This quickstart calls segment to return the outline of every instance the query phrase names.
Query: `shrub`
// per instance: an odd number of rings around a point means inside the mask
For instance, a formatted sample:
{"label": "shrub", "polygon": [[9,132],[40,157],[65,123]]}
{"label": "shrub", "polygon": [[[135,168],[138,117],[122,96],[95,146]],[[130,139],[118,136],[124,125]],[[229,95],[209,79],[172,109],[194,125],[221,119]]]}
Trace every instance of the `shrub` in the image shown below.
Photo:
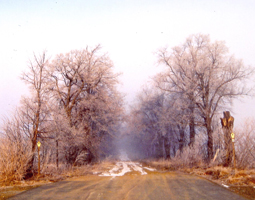
{"label": "shrub", "polygon": [[21,181],[24,177],[26,170],[27,166],[27,162],[29,159],[31,155],[29,150],[27,146],[21,143],[12,143],[14,142],[7,138],[2,138],[0,142],[0,184],[3,185],[11,184],[15,182],[16,181]]}

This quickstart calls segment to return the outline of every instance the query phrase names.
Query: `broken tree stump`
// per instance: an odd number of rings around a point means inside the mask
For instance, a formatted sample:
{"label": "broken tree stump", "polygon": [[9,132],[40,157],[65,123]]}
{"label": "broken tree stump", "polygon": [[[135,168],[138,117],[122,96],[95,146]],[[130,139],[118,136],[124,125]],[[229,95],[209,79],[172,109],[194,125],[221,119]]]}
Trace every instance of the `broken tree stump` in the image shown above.
{"label": "broken tree stump", "polygon": [[223,164],[223,166],[227,167],[231,165],[233,156],[233,147],[232,143],[231,134],[233,130],[234,122],[234,118],[231,116],[229,111],[225,111],[224,113],[223,111],[223,118],[221,118],[221,123],[224,135],[224,146],[225,154]]}

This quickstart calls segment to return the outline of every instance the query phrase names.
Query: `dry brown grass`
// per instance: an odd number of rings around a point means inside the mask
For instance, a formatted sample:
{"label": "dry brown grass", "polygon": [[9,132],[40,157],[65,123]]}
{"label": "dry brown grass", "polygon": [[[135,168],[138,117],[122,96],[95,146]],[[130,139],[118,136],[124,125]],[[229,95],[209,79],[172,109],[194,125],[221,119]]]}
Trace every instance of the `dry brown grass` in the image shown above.
{"label": "dry brown grass", "polygon": [[177,160],[173,160],[159,159],[155,160],[149,159],[145,160],[140,161],[145,165],[156,168],[158,170],[168,171],[171,170],[187,170],[187,172],[190,172],[192,168],[191,166],[191,168],[188,166],[184,165],[181,161]]}
{"label": "dry brown grass", "polygon": [[227,182],[228,183],[234,185],[253,185],[254,187],[255,183],[255,170],[242,170],[238,171],[235,171],[237,172],[233,175],[228,177]]}
{"label": "dry brown grass", "polygon": [[169,160],[162,159],[158,160],[146,161],[146,163],[150,165],[150,166],[155,168],[159,170],[175,170],[177,166],[176,165],[172,165],[174,164]]}
{"label": "dry brown grass", "polygon": [[206,166],[199,155],[199,152],[193,148],[190,148],[188,147],[184,149],[182,153],[181,153],[178,151],[175,157],[171,159],[143,160],[142,162],[155,168],[159,170],[189,170],[192,168],[202,168]]}
{"label": "dry brown grass", "polygon": [[165,160],[161,159],[159,160],[146,160],[142,161],[143,164],[148,166],[153,167],[159,170],[167,171],[176,170],[191,174],[194,174],[205,177],[211,180],[217,181],[220,183],[224,183],[229,185],[238,186],[236,185],[243,186],[255,186],[255,169],[245,170],[238,169],[234,170],[233,168],[227,167],[218,166],[208,167],[206,164],[202,163],[198,164],[200,165],[189,167],[188,165],[180,164],[182,163],[177,163],[173,160]]}
{"label": "dry brown grass", "polygon": [[234,170],[233,168],[229,168],[218,166],[214,167],[212,167],[204,169],[202,168],[194,169],[189,172],[192,173],[199,175],[205,176],[210,179],[213,180],[217,180],[228,185],[237,186],[255,186],[255,170],[237,170],[239,169]]}
{"label": "dry brown grass", "polygon": [[[4,137],[0,139],[0,186],[17,185],[23,184],[26,171],[27,167],[27,163],[31,155],[31,149],[29,149],[25,142],[23,143],[13,140],[13,138]],[[36,173],[35,176],[30,179],[25,181],[26,182],[33,181],[37,182],[42,180],[45,181],[58,181],[70,177],[78,176],[82,176],[88,174],[99,174],[109,169],[114,165],[114,161],[111,161],[111,159],[107,159],[103,161],[96,163],[91,164],[78,167],[74,166],[68,166],[64,164],[60,164],[57,169],[55,162],[54,164],[47,164],[48,160],[46,159],[41,164],[41,172],[39,178]],[[37,167],[37,165],[34,166]]]}
{"label": "dry brown grass", "polygon": [[26,146],[21,143],[14,143],[11,141],[7,139],[2,139],[0,145],[0,185],[8,185],[15,184],[15,182],[19,182],[19,181],[23,180],[26,171],[27,163],[31,155],[29,151]]}
{"label": "dry brown grass", "polygon": [[44,179],[52,181],[57,181],[62,180],[66,178],[81,176],[84,176],[88,174],[99,174],[106,171],[110,169],[114,166],[115,162],[107,160],[82,166],[72,166],[60,165],[58,169],[55,164],[51,164],[45,165],[41,173],[40,179]]}
{"label": "dry brown grass", "polygon": [[226,168],[219,166],[215,166],[217,167],[213,167],[205,169],[205,172],[203,172],[207,175],[211,175],[214,179],[217,179],[226,178],[230,176],[232,172],[232,169],[230,168]]}
{"label": "dry brown grass", "polygon": [[112,168],[115,164],[115,161],[106,160],[101,162],[100,162],[82,166],[78,167],[71,166],[67,167],[67,166],[62,164],[57,168],[55,164],[44,164],[41,172],[40,176],[37,176],[37,175],[32,178],[28,180],[22,180],[22,178],[16,179],[16,177],[13,177],[12,181],[7,178],[9,177],[6,177],[6,181],[0,187],[0,200],[8,198],[26,190],[28,190],[46,184],[53,182],[61,181],[62,180],[73,177],[84,176],[88,174],[99,174],[103,172],[107,171]]}

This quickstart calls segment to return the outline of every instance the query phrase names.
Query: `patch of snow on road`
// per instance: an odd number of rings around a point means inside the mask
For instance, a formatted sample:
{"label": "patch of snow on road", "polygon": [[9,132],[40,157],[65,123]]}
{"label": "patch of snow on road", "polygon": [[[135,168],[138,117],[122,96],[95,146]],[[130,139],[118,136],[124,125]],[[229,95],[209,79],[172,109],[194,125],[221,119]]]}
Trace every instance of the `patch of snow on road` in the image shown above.
{"label": "patch of snow on road", "polygon": [[222,184],[224,187],[228,188],[230,186]]}
{"label": "patch of snow on road", "polygon": [[[110,169],[109,173],[101,173],[103,174],[98,176],[110,176],[114,177],[118,176],[122,176],[127,173],[130,172],[131,172],[131,170],[125,162],[118,162],[115,167],[111,170]],[[122,170],[118,173],[113,173],[119,171],[120,169]]]}
{"label": "patch of snow on road", "polygon": [[141,174],[142,175],[148,174],[142,169],[143,168],[137,165],[137,164],[132,162],[128,162],[129,165],[136,171],[140,172]]}
{"label": "patch of snow on road", "polygon": [[151,171],[155,171],[156,169],[151,168],[147,167],[142,167],[145,169]]}
{"label": "patch of snow on road", "polygon": [[[103,173],[100,175],[98,176],[110,176],[114,177],[118,176],[122,176],[127,173],[132,171],[131,168],[135,171],[137,171],[141,173],[141,175],[145,175],[148,173],[144,171],[141,164],[139,163],[135,163],[131,161],[130,160],[127,155],[126,152],[122,151],[120,153],[119,159],[120,157],[121,162],[117,162],[115,166],[108,172]],[[154,171],[154,169],[147,168],[149,169],[146,170]]]}
{"label": "patch of snow on road", "polygon": [[110,173],[113,173],[118,171],[118,169],[119,171],[121,167],[121,163],[117,162],[119,163],[116,163],[116,166],[112,169],[108,172]]}
{"label": "patch of snow on road", "polygon": [[127,173],[130,172],[131,172],[131,170],[125,162],[122,162],[123,167],[122,171],[118,174],[118,176],[122,176]]}

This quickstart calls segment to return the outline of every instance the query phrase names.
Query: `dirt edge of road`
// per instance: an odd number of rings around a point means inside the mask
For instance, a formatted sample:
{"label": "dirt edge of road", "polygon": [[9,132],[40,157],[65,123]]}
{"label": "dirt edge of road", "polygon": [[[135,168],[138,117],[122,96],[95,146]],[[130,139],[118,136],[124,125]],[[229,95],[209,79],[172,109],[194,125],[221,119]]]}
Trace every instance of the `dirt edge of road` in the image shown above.
{"label": "dirt edge of road", "polygon": [[[186,174],[195,175],[200,177],[217,184],[227,189],[248,199],[255,200],[255,175],[252,174],[252,175],[248,177],[243,170],[237,171],[235,175],[232,173],[234,173],[232,169],[220,167],[210,168],[199,167],[189,168],[177,168],[173,166],[169,165],[162,164],[157,162],[152,162],[142,161],[143,166],[153,167],[157,169],[159,171],[165,172],[170,171],[178,171],[182,172]],[[229,184],[232,180],[233,184]],[[226,171],[231,171],[227,173]],[[242,175],[240,178],[240,174]]]}
{"label": "dirt edge of road", "polygon": [[39,183],[34,182],[33,184],[29,185],[30,184],[26,185],[22,185],[24,184],[20,185],[11,186],[1,187],[0,190],[0,200],[4,200],[16,195],[20,193],[31,189],[36,188],[43,185],[51,183],[52,182],[47,182],[41,183],[43,182],[37,182]]}
{"label": "dirt edge of road", "polygon": [[[161,172],[178,171],[183,173],[195,175],[210,181],[211,182],[215,183],[248,199],[255,199],[255,187],[251,185],[232,185],[227,183],[226,179],[223,178],[219,179],[215,178],[215,174],[213,173],[208,173],[208,169],[203,168],[187,169],[174,169],[156,166],[155,166],[150,163],[146,162],[141,162],[144,168],[145,167],[153,167],[157,169],[157,170]],[[97,175],[104,172],[115,164],[111,163],[106,165],[105,165],[98,167],[98,166],[94,168],[90,168],[91,171],[86,173],[76,174],[69,176],[61,176],[53,178],[51,177],[44,177],[44,178],[27,181],[24,181],[20,183],[13,186],[0,187],[0,200],[3,200],[9,198],[18,194],[25,191],[41,186],[47,184],[51,184],[51,183],[60,181],[73,177],[85,176],[89,174],[92,175],[92,174]]]}
{"label": "dirt edge of road", "polygon": [[217,184],[231,191],[244,197],[248,199],[253,200],[255,199],[255,188],[254,186],[246,185],[248,186],[238,185],[228,185],[225,183],[224,185],[224,181],[220,180],[216,180],[211,177],[212,176],[198,174],[194,173],[189,173],[185,172],[183,173],[190,174],[195,174],[195,175],[205,179],[209,181]]}
{"label": "dirt edge of road", "polygon": [[[20,181],[18,182],[12,183],[12,185],[4,186],[0,186],[0,200],[4,200],[16,195],[22,192],[24,192],[31,189],[39,187],[46,184],[50,184],[56,182],[63,181],[69,178],[82,176],[91,175],[95,174],[96,175],[104,172],[109,169],[113,166],[115,165],[115,161],[104,161],[102,162],[96,163],[92,165],[90,165],[79,167],[75,167],[66,171],[60,172],[54,171],[53,173],[49,174],[51,175],[41,174],[41,178],[35,177],[29,180]],[[55,172],[55,175],[53,175],[54,173]]]}

